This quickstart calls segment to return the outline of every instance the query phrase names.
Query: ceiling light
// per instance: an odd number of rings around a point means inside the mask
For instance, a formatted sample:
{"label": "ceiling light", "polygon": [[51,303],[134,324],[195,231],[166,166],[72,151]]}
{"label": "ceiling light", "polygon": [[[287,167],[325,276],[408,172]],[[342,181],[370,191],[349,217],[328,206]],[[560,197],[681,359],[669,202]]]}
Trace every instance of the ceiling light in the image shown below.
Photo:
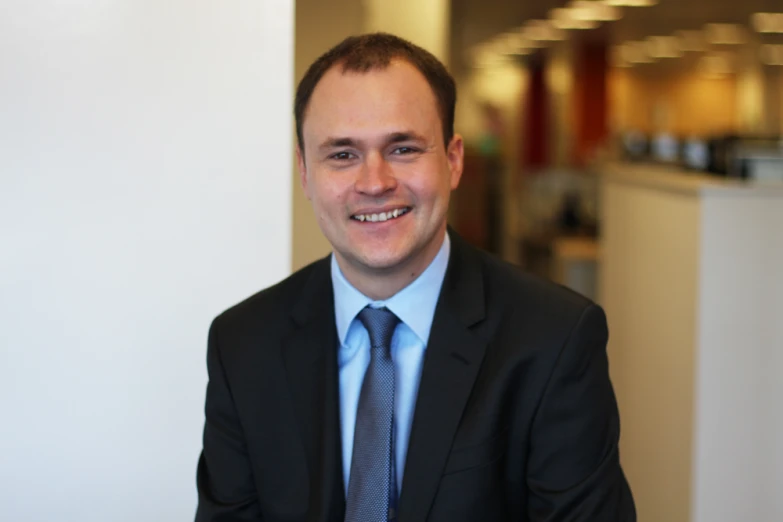
{"label": "ceiling light", "polygon": [[586,30],[593,29],[597,28],[600,24],[594,21],[576,20],[554,20],[552,23],[556,28],[566,30]]}
{"label": "ceiling light", "polygon": [[537,42],[546,41],[558,41],[567,39],[567,34],[563,30],[553,26],[549,21],[543,20],[532,20],[522,29],[521,33],[524,37]]}
{"label": "ceiling light", "polygon": [[524,41],[521,35],[514,33],[507,34],[501,34],[494,38],[490,43],[490,49],[495,53],[499,55],[506,55],[515,54],[520,48],[524,48]]}
{"label": "ceiling light", "polygon": [[678,31],[676,34],[679,40],[680,50],[687,52],[698,52],[705,51],[706,47],[704,34],[700,31],[694,30],[690,30],[686,31]]}
{"label": "ceiling light", "polygon": [[499,56],[526,55],[531,53],[533,49],[540,46],[525,38],[525,36],[517,32],[512,32],[499,35],[492,40],[488,45],[489,51]]}
{"label": "ceiling light", "polygon": [[615,6],[620,7],[624,6],[633,7],[643,7],[655,5],[658,3],[658,0],[604,0],[603,3],[610,6]]}
{"label": "ceiling light", "polygon": [[783,66],[783,44],[774,45],[772,44],[766,44],[761,47],[760,52],[760,58],[765,64],[770,65]]}
{"label": "ceiling light", "polygon": [[754,13],[751,18],[751,22],[755,30],[760,33],[783,33],[783,13]]}
{"label": "ceiling light", "polygon": [[612,46],[610,58],[612,66],[616,67],[625,68],[632,67],[634,63],[627,61],[625,54],[625,47],[621,45]]}
{"label": "ceiling light", "polygon": [[654,58],[680,58],[683,54],[679,41],[676,37],[670,36],[652,36],[647,39],[647,51],[650,56]]}
{"label": "ceiling light", "polygon": [[577,18],[577,14],[574,9],[562,8],[550,10],[550,16],[552,19],[552,25],[559,29],[576,29],[578,30],[593,29],[600,25],[597,21],[585,20]]}
{"label": "ceiling light", "polygon": [[649,55],[645,42],[627,42],[621,46],[621,50],[619,52],[623,59],[629,63],[635,64],[644,63],[651,63],[655,60]]}
{"label": "ceiling light", "polygon": [[708,24],[705,28],[708,41],[713,44],[723,44],[730,45],[741,44],[745,42],[745,36],[744,32],[740,26],[733,24]]}
{"label": "ceiling light", "polygon": [[699,67],[703,74],[713,78],[727,75],[733,72],[730,57],[724,54],[713,54],[705,56],[700,60]]}
{"label": "ceiling light", "polygon": [[488,44],[482,44],[472,52],[472,60],[474,68],[492,68],[497,67],[509,62],[506,53],[498,53],[493,42]]}
{"label": "ceiling light", "polygon": [[574,19],[589,21],[615,21],[622,18],[622,11],[617,7],[608,5],[604,3],[593,0],[574,0],[569,5]]}
{"label": "ceiling light", "polygon": [[506,49],[515,50],[517,49],[528,48],[530,41],[523,34],[516,32],[511,32],[503,35],[504,41],[504,45]]}
{"label": "ceiling light", "polygon": [[504,53],[505,55],[522,56],[530,55],[533,51],[533,48],[518,48],[511,51],[508,51]]}

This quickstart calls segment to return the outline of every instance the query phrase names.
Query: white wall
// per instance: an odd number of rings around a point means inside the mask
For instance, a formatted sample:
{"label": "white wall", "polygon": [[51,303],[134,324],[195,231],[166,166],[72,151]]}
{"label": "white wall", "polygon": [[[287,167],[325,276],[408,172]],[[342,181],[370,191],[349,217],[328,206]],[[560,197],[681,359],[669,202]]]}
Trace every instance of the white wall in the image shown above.
{"label": "white wall", "polygon": [[286,275],[290,269],[291,226],[290,169],[293,56],[293,0],[239,0],[224,3],[204,0],[82,0],[73,2],[5,0],[0,17],[0,373],[0,500],[3,520],[127,522],[192,519],[195,507],[195,474],[203,421],[206,333],[211,318],[227,306]]}
{"label": "white wall", "polygon": [[635,497],[639,522],[688,522],[691,505],[691,450],[694,407],[695,339],[696,333],[699,221],[700,204],[697,198],[633,185],[603,180],[601,195],[601,262],[599,266],[599,301],[606,309],[610,333],[608,349],[611,375],[619,405],[621,424],[620,452],[621,461]]}
{"label": "white wall", "polygon": [[737,183],[659,167],[621,164],[604,168],[608,174],[602,181],[601,300],[607,311],[610,331],[609,356],[622,418],[621,459],[635,495],[639,520],[696,522],[783,521],[783,404],[783,276],[783,236],[778,228],[783,219],[783,186]]}
{"label": "white wall", "polygon": [[693,522],[728,522],[738,520],[777,522],[783,519],[783,450],[783,328],[780,323],[783,318],[783,234],[779,231],[783,218],[783,188],[768,194],[732,194],[707,198],[702,211],[703,233],[700,241],[702,256],[699,282],[700,294],[698,372],[696,394],[699,399],[694,459],[695,490]]}

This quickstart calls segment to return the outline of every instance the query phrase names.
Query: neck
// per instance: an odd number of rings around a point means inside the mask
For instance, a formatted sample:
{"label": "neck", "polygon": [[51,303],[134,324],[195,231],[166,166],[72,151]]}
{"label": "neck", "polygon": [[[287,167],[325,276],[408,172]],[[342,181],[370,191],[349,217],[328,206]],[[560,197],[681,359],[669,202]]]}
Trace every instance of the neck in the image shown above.
{"label": "neck", "polygon": [[368,268],[352,262],[339,255],[335,255],[339,267],[346,280],[359,291],[371,299],[377,301],[386,300],[393,296],[416,280],[429,266],[437,255],[445,240],[445,227],[439,235],[442,241],[434,241],[425,247],[424,251],[413,254],[410,258],[393,267],[387,268]]}

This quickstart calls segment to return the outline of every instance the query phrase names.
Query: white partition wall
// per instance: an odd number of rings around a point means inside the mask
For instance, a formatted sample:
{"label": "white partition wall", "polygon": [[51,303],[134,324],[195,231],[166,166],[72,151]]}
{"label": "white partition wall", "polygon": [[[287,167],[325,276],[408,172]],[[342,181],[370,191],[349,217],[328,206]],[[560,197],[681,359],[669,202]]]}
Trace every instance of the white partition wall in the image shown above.
{"label": "white partition wall", "polygon": [[781,522],[783,514],[783,342],[783,185],[745,183],[670,171],[674,168],[620,164],[607,167],[602,182],[600,299],[607,312],[610,331],[610,362],[621,414],[621,459],[635,495],[639,522],[706,522]]}
{"label": "white partition wall", "polygon": [[196,503],[195,474],[203,422],[206,338],[209,322],[221,310],[289,273],[291,242],[291,105],[293,90],[293,0],[194,1],[110,0],[5,0],[0,11],[0,501],[2,520],[32,522],[46,521],[117,522],[192,520]]}

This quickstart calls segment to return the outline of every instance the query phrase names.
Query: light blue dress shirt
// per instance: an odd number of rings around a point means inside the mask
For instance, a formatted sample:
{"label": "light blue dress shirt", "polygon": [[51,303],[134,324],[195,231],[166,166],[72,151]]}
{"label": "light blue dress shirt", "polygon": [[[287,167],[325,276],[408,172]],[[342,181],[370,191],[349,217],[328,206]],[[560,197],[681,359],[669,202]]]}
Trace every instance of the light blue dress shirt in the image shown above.
{"label": "light blue dress shirt", "polygon": [[450,241],[447,233],[440,250],[429,266],[415,281],[387,300],[383,301],[374,301],[362,294],[345,279],[333,255],[331,259],[331,271],[334,293],[336,324],[340,345],[338,360],[344,486],[346,490],[349,483],[357,409],[362,382],[370,361],[370,342],[368,333],[356,316],[367,305],[377,308],[386,307],[400,319],[392,339],[391,352],[395,367],[394,426],[395,461],[398,492],[401,491],[406,454],[421,374],[423,359],[432,324],[435,309],[447,268],[450,250]]}

